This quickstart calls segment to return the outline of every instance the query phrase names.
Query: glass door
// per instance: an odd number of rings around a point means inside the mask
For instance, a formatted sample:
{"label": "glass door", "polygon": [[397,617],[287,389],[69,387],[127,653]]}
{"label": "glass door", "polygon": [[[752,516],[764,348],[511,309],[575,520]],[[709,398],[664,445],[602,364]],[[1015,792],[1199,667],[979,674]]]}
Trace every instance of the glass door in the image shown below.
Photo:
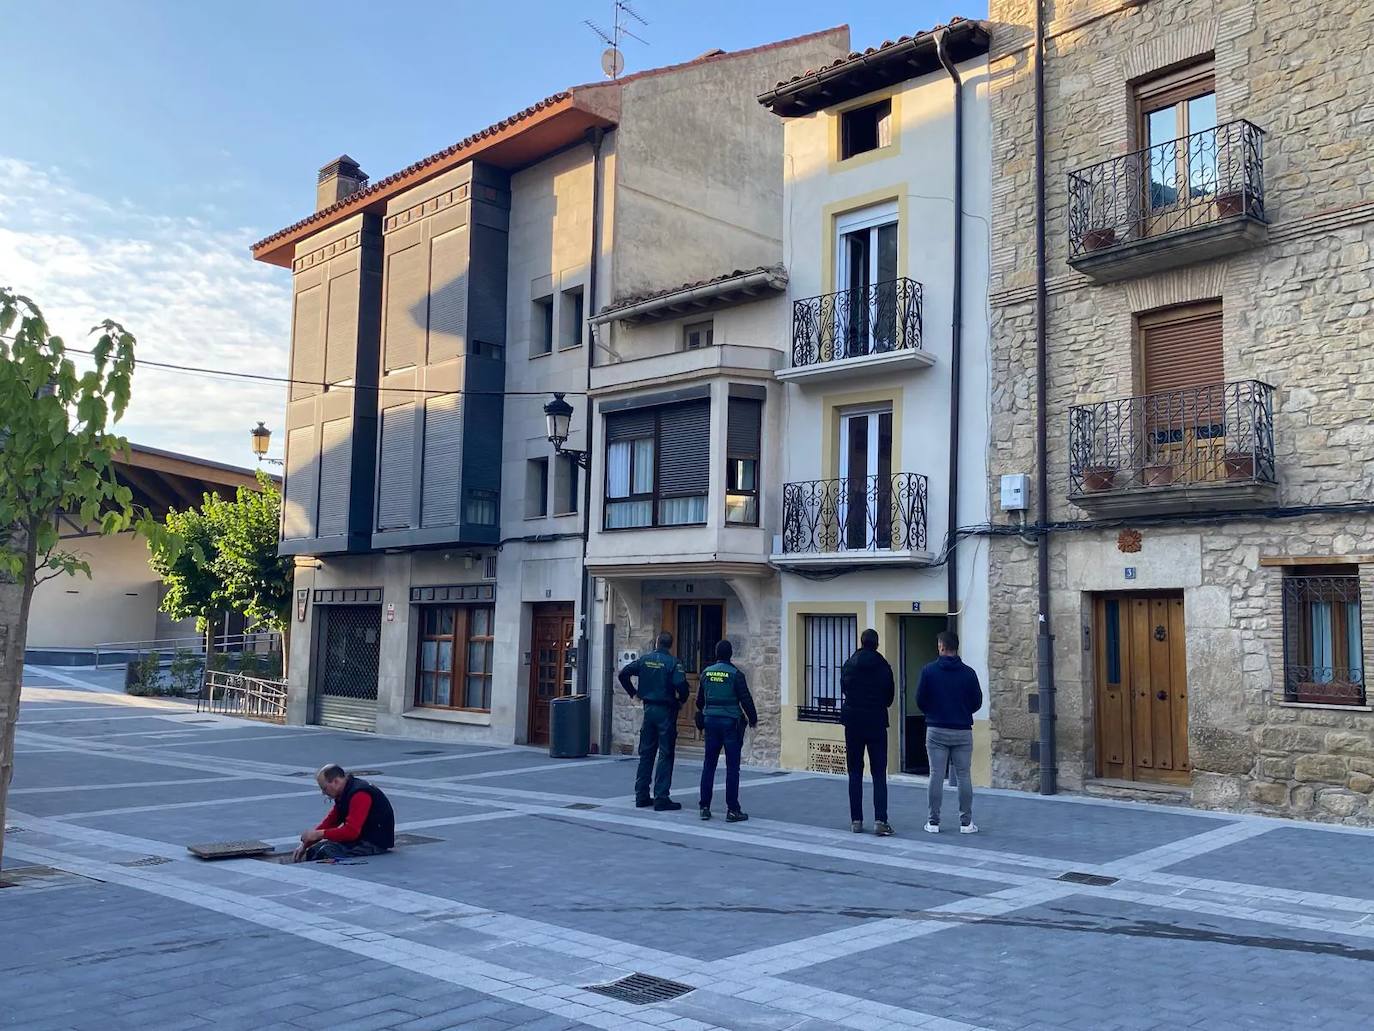
{"label": "glass door", "polygon": [[842,217],[837,223],[836,290],[843,292],[836,305],[836,348],[841,351],[836,357],[847,357],[887,351],[895,348],[897,327],[898,229],[896,204],[887,204]]}
{"label": "glass door", "polygon": [[1211,219],[1213,199],[1218,192],[1218,140],[1216,99],[1211,75],[1183,74],[1163,80],[1138,93],[1140,127],[1145,147],[1147,179],[1148,234],[1157,234],[1188,227]]}
{"label": "glass door", "polygon": [[849,550],[874,550],[891,548],[892,530],[892,414],[889,408],[844,413],[841,417],[840,444],[839,522],[842,548]]}

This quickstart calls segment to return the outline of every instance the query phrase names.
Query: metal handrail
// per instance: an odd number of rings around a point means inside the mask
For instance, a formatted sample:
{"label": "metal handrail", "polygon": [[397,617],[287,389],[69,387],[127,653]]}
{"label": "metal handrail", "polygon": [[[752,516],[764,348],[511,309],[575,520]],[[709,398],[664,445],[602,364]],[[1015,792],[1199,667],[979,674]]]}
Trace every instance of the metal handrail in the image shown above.
{"label": "metal handrail", "polygon": [[1264,222],[1263,130],[1246,120],[1237,120],[1112,158],[1068,173],[1070,254],[1073,259],[1111,247],[1211,224],[1242,214]]}
{"label": "metal handrail", "polygon": [[256,677],[224,671],[210,671],[206,674],[201,693],[197,700],[197,711],[259,719],[280,723],[285,723],[288,692],[286,681]]}
{"label": "metal handrail", "polygon": [[925,551],[927,542],[927,478],[921,474],[899,473],[889,476],[850,477],[784,484],[782,545],[784,553],[831,553],[900,550]]}
{"label": "metal handrail", "polygon": [[792,367],[801,367],[866,355],[916,349],[922,347],[922,285],[906,277],[857,288],[794,301],[793,317]]}
{"label": "metal handrail", "polygon": [[[126,657],[131,653],[140,658],[146,653],[188,651],[203,657],[205,653],[205,637],[201,635],[150,640],[100,643],[91,647],[95,657],[95,668],[102,668],[102,653],[111,653]],[[215,636],[215,651],[231,652],[252,651],[258,654],[280,652],[282,645],[280,632],[264,630]],[[127,659],[122,658],[114,665],[123,665]]]}

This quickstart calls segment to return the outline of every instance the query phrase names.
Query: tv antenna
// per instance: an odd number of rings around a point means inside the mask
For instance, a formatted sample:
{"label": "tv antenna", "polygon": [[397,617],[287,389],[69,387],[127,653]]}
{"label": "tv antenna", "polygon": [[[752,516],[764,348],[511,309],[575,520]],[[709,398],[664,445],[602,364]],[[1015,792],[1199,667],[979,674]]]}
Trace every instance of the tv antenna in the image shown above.
{"label": "tv antenna", "polygon": [[625,64],[622,47],[622,39],[627,37],[648,46],[648,42],[629,28],[629,23],[635,22],[644,27],[649,23],[637,12],[628,0],[615,0],[612,28],[608,31],[590,19],[584,20],[584,24],[608,47],[602,54],[601,63],[602,69],[607,78],[614,80],[623,72]]}

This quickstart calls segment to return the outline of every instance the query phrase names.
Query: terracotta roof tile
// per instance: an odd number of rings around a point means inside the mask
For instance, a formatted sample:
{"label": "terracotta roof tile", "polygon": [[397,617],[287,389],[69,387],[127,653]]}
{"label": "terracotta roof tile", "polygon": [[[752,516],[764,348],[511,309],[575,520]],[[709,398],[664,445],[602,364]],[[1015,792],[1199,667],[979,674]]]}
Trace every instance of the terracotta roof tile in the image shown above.
{"label": "terracotta roof tile", "polygon": [[601,313],[612,311],[635,304],[668,296],[685,291],[712,285],[762,272],[771,272],[786,278],[787,270],[783,265],[767,265],[744,269],[736,269],[708,279],[686,283],[670,288],[619,297],[601,309]]}
{"label": "terracotta roof tile", "polygon": [[328,219],[343,208],[369,195],[385,189],[395,182],[482,140],[487,137],[496,134],[554,104],[570,98],[572,92],[562,91],[543,99],[511,116],[481,130],[384,178],[374,181],[327,207],[258,241],[251,247],[255,251],[310,224]]}
{"label": "terracotta roof tile", "polygon": [[927,30],[911,35],[904,35],[895,40],[887,40],[876,47],[870,47],[863,51],[854,51],[843,57],[814,69],[808,69],[790,79],[780,81],[776,84],[775,89],[794,84],[819,73],[837,68],[851,62],[856,62],[913,39],[930,35],[969,20],[956,16],[946,23],[937,25]]}

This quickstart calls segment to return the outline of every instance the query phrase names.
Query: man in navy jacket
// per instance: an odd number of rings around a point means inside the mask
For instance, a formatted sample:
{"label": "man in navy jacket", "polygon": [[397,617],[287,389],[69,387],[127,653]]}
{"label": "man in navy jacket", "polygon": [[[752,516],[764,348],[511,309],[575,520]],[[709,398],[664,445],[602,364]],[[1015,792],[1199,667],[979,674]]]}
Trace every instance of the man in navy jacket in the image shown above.
{"label": "man in navy jacket", "polygon": [[948,764],[952,761],[957,775],[961,833],[977,833],[977,828],[972,819],[972,793],[971,771],[973,718],[982,706],[983,697],[977,674],[958,657],[959,640],[955,632],[946,630],[937,636],[938,659],[923,668],[917,689],[917,705],[925,716],[930,770],[928,794],[929,818],[924,828],[929,833],[939,833],[943,791]]}

